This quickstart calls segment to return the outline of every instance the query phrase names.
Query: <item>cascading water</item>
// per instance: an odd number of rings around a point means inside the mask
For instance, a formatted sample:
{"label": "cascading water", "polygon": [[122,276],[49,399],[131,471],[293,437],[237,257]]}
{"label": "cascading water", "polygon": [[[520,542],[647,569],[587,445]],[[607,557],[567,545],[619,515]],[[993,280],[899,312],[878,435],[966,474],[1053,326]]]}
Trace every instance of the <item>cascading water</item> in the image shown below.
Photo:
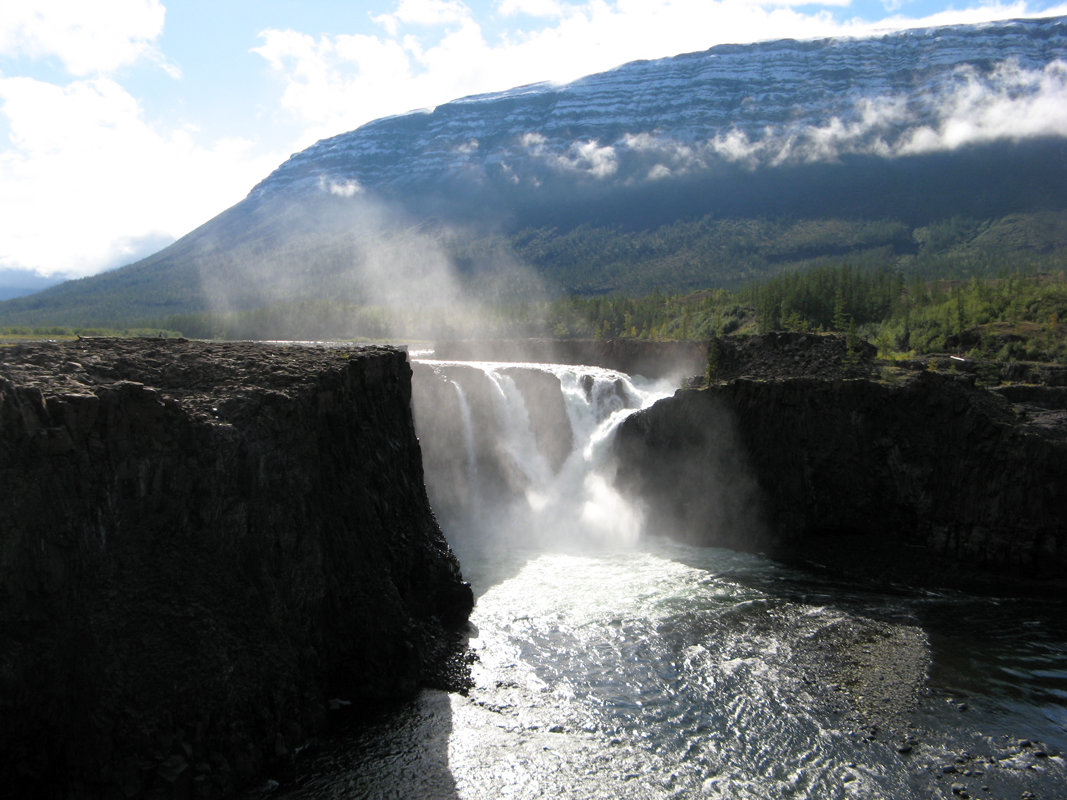
{"label": "cascading water", "polygon": [[465,457],[467,469],[467,477],[469,485],[472,505],[477,506],[480,502],[480,493],[478,483],[478,466],[474,448],[473,429],[473,423],[469,405],[460,383],[451,381],[456,391],[460,412],[460,418],[465,446]]}
{"label": "cascading water", "polygon": [[885,594],[784,568],[760,556],[670,543],[612,488],[607,444],[620,419],[672,389],[589,367],[421,361],[414,363],[414,406],[431,498],[477,596],[470,634],[474,685],[467,697],[429,691],[307,760],[297,785],[277,794],[292,798],[731,798],[880,798],[887,799],[1060,797],[1067,782],[1067,606],[1061,601],[1028,602],[929,594]]}
{"label": "cascading water", "polygon": [[[674,387],[666,381],[646,381],[596,367],[549,364],[438,361],[421,359],[418,363],[456,389],[470,500],[445,520],[457,540],[477,535],[526,547],[573,546],[590,543],[624,545],[635,543],[641,523],[637,507],[612,489],[606,462],[611,435],[625,416],[671,393]],[[554,419],[535,419],[537,394],[547,389],[561,402]],[[478,422],[483,428],[479,442],[471,419],[471,394],[480,394],[482,405],[490,408]],[[482,490],[482,474],[507,475],[504,485],[489,497]],[[454,485],[438,485],[438,477],[428,475],[431,494],[456,494]],[[544,441],[566,425],[568,446],[552,446]],[[436,431],[455,422],[436,418],[430,425]],[[433,433],[423,436],[424,448],[433,448]],[[433,410],[416,410],[416,416],[433,416]]]}

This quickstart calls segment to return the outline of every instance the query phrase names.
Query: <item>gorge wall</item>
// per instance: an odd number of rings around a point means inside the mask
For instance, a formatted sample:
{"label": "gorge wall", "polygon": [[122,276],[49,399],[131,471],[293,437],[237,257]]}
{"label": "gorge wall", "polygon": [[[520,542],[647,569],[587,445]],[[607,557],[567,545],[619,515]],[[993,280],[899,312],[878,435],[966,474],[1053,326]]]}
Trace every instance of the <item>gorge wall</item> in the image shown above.
{"label": "gorge wall", "polygon": [[[1003,584],[1029,578],[1062,580],[1067,566],[1067,432],[1064,396],[1039,404],[1013,404],[1002,396],[974,385],[974,376],[918,371],[881,375],[859,354],[836,377],[793,374],[748,375],[734,347],[722,359],[728,378],[701,390],[684,390],[631,417],[621,425],[616,447],[620,487],[645,498],[652,516],[672,535],[702,544],[758,550],[842,569],[859,577],[929,584]],[[747,340],[746,348],[775,351],[755,366],[796,361],[809,373],[814,362],[826,374],[828,363],[812,356],[803,336],[786,343],[783,335],[771,335],[768,341]]]}
{"label": "gorge wall", "polygon": [[473,596],[426,500],[420,450],[411,418],[411,373],[404,351],[388,348],[329,350],[167,340],[85,340],[0,349],[0,716],[0,786],[20,797],[219,797],[252,779],[271,761],[284,761],[323,723],[330,705],[364,705],[413,693],[419,685],[447,683],[448,629],[467,620]]}

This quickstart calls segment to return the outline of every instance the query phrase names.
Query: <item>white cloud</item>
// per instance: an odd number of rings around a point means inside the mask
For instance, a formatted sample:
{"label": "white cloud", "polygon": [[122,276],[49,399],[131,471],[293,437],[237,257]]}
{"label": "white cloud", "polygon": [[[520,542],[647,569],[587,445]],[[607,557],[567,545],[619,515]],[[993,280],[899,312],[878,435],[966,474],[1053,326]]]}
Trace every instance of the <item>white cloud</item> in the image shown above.
{"label": "white cloud", "polygon": [[457,0],[402,0],[394,13],[371,17],[375,22],[386,28],[390,35],[395,37],[401,24],[433,27],[469,20],[473,17],[469,8]]}
{"label": "white cloud", "polygon": [[970,68],[958,71],[960,82],[951,92],[946,92],[936,100],[941,113],[935,117],[936,124],[909,131],[898,150],[903,153],[927,152],[932,150],[953,149],[964,145],[1003,139],[1018,139],[1042,136],[1067,136],[1067,62],[1058,59],[1039,71],[1021,69],[1016,62],[1003,62],[987,79]]}
{"label": "white cloud", "polygon": [[[619,153],[630,151],[657,161],[648,174],[651,179],[705,168],[715,157],[749,166],[831,161],[848,154],[894,156],[955,149],[967,145],[1044,136],[1067,136],[1067,61],[1057,60],[1039,70],[1022,69],[1015,61],[1005,61],[983,75],[971,66],[957,69],[955,82],[932,94],[914,98],[891,96],[859,99],[848,113],[830,118],[824,124],[803,126],[771,126],[752,135],[734,128],[719,132],[703,143],[687,144],[645,133],[625,135],[620,141]],[[543,140],[536,154],[544,159],[552,156]]]}
{"label": "white cloud", "polygon": [[119,68],[147,57],[170,69],[152,43],[163,31],[165,9],[158,0],[50,0],[43,2],[12,1],[0,4],[0,54],[33,58],[55,57],[60,59],[69,73],[76,76],[112,73]]}
{"label": "white cloud", "polygon": [[571,171],[587,173],[593,177],[601,179],[614,175],[618,169],[618,159],[614,148],[610,146],[601,146],[597,141],[583,141],[573,143],[566,154],[557,157],[556,163],[560,168]]}
{"label": "white cloud", "polygon": [[[306,146],[317,139],[342,132],[372,119],[416,107],[423,95],[412,71],[412,54],[401,42],[364,35],[324,36],[317,38],[292,31],[267,30],[260,34],[264,43],[253,51],[265,58],[285,82],[280,104],[295,117],[305,129],[302,145]],[[392,87],[392,92],[382,93],[381,87]]]}
{"label": "white cloud", "polygon": [[502,16],[508,17],[522,15],[541,18],[558,18],[564,15],[564,9],[557,0],[500,0],[497,5],[497,12]]}
{"label": "white cloud", "polygon": [[76,81],[63,87],[27,78],[0,78],[0,119],[6,119],[11,147],[0,153],[0,215],[6,231],[0,246],[0,267],[29,268],[44,274],[88,275],[134,256],[137,241],[179,237],[241,198],[279,159],[276,155],[254,158],[249,142],[235,138],[204,145],[197,142],[194,129],[159,132],[144,120],[138,101],[112,79],[100,78]]}
{"label": "white cloud", "polygon": [[357,180],[350,180],[339,182],[320,177],[319,184],[319,189],[333,195],[341,197],[350,198],[363,193],[363,187]]}

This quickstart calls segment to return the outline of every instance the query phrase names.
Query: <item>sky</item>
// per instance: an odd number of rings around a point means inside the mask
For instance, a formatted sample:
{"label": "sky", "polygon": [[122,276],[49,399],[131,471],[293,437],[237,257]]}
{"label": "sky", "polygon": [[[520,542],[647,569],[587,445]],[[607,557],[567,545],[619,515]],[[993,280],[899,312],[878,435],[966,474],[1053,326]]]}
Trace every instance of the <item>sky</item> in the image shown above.
{"label": "sky", "polygon": [[631,61],[702,50],[718,44],[789,38],[865,35],[912,27],[1067,14],[1065,0],[955,0],[423,0],[22,0],[0,3],[0,273],[23,269],[54,278],[84,277],[148,256],[236,203],[285,159],[320,139],[352,130],[373,119],[432,107],[460,97],[544,81],[565,82]]}

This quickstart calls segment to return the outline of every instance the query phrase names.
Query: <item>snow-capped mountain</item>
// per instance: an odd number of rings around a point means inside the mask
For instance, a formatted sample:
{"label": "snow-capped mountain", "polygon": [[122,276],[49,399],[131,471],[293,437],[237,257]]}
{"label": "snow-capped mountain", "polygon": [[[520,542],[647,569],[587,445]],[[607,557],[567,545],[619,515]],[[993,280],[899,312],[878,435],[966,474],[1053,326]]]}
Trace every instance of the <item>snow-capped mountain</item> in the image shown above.
{"label": "snow-capped mountain", "polygon": [[716,46],[704,52],[633,63],[565,85],[540,84],[456,100],[429,111],[381,119],[298,152],[252,189],[246,199],[155,255],[123,268],[0,304],[0,324],[109,324],[117,319],[182,326],[180,316],[214,310],[288,309],[302,315],[316,301],[358,307],[454,305],[471,292],[637,293],[737,286],[770,274],[835,259],[897,269],[1003,269],[1005,253],[1015,253],[1021,269],[1053,268],[1067,253],[1067,17],[895,32],[876,37]]}
{"label": "snow-capped mountain", "polygon": [[849,153],[894,156],[934,152],[987,141],[1044,136],[1067,136],[1067,17],[895,32],[877,38],[783,41],[714,47],[703,52],[629,64],[561,86],[542,84],[454,101],[433,110],[382,119],[319,143],[292,157],[252,191],[251,196],[322,191],[348,195],[367,188],[394,194],[418,186],[452,183],[519,187],[533,193],[546,181],[563,177],[618,185],[688,174],[726,163],[751,167],[828,161]]}

